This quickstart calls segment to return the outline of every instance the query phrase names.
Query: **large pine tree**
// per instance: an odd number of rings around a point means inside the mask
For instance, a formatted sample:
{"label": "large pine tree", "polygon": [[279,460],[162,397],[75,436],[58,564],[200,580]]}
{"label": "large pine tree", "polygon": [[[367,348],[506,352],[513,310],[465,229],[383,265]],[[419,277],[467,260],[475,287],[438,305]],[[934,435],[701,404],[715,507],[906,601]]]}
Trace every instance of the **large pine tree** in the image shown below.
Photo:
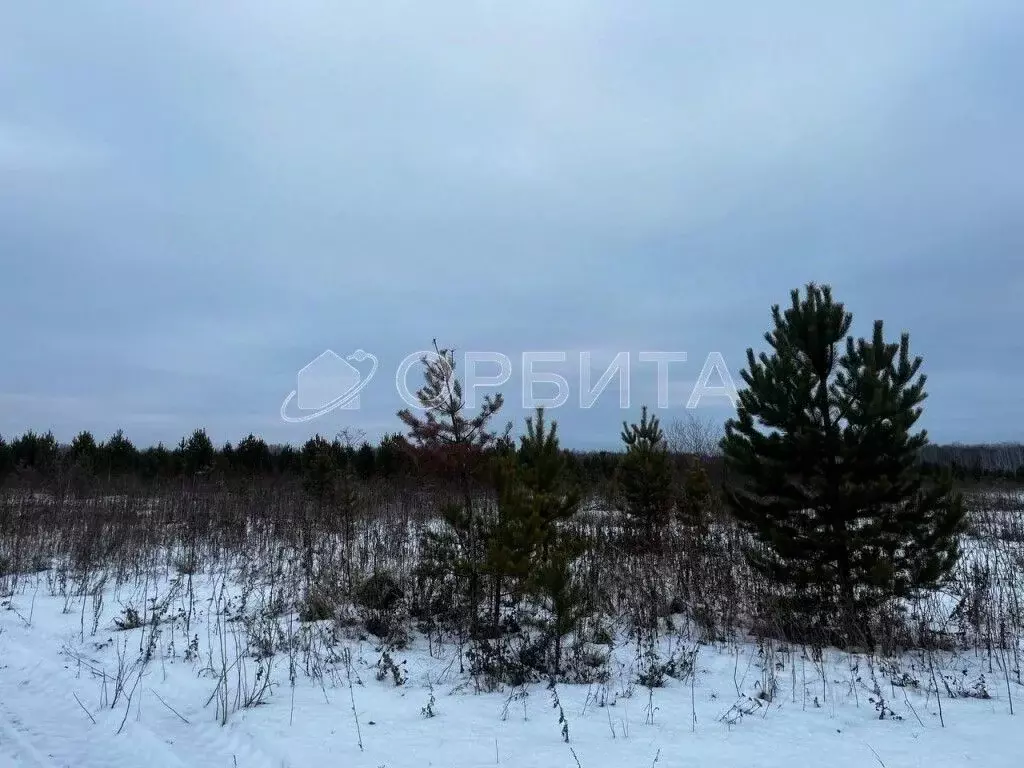
{"label": "large pine tree", "polygon": [[752,566],[771,582],[786,589],[797,614],[790,618],[817,626],[838,642],[871,642],[870,619],[880,604],[939,584],[956,563],[963,512],[960,499],[945,482],[926,482],[917,457],[927,440],[926,431],[914,431],[925,395],[920,356],[911,358],[907,333],[896,343],[885,342],[881,320],[876,322],[871,340],[849,338],[852,316],[833,296],[829,287],[808,284],[804,298],[794,289],[789,309],[772,308],[774,328],[764,336],[772,352],[749,353],[736,418],[728,421],[722,445],[727,463],[740,477],[726,495],[733,515],[758,543],[748,552]]}

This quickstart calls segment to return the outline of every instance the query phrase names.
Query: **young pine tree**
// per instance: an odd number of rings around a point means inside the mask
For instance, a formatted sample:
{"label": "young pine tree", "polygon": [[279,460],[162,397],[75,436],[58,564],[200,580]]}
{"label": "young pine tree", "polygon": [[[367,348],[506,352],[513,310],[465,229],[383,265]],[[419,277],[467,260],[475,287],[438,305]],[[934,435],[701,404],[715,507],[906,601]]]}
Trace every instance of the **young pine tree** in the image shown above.
{"label": "young pine tree", "polygon": [[710,521],[710,508],[714,494],[714,490],[707,472],[700,460],[696,458],[691,458],[682,474],[679,490],[679,497],[677,509],[677,517],[683,525],[695,531],[702,533],[706,531]]}
{"label": "young pine tree", "polygon": [[302,480],[304,490],[316,505],[318,517],[334,500],[339,461],[338,457],[342,452],[320,435],[318,434],[305,443],[300,454],[301,458]]}
{"label": "young pine tree", "polygon": [[81,431],[73,440],[70,447],[70,457],[73,463],[80,467],[84,471],[91,473],[95,468],[98,451],[97,443],[91,433],[87,431]]}
{"label": "young pine tree", "polygon": [[82,431],[73,439],[68,452],[68,459],[70,463],[68,475],[70,485],[76,495],[83,496],[93,489],[94,485],[98,452],[98,446],[92,434],[87,431]]}
{"label": "young pine tree", "polygon": [[269,448],[265,441],[251,433],[241,440],[235,450],[235,464],[244,475],[255,476],[269,473],[272,467],[272,461]]}
{"label": "young pine tree", "polygon": [[183,438],[178,448],[180,462],[184,473],[189,476],[198,476],[209,472],[213,468],[216,455],[216,451],[205,429],[199,428],[192,433],[187,440]]}
{"label": "young pine tree", "polygon": [[543,535],[540,518],[528,502],[521,479],[521,472],[515,450],[496,456],[493,473],[497,499],[497,513],[488,525],[484,534],[486,539],[484,560],[481,570],[490,580],[491,611],[491,637],[497,637],[500,631],[502,597],[509,593],[516,601],[520,598],[533,570],[536,553]]}
{"label": "young pine tree", "polygon": [[10,446],[10,456],[15,467],[31,469],[43,476],[49,476],[57,467],[59,448],[56,439],[51,431],[41,435],[29,430],[21,436],[13,440]]}
{"label": "young pine tree", "polygon": [[576,534],[559,531],[548,543],[542,557],[538,559],[532,578],[534,588],[545,603],[551,618],[548,624],[548,632],[552,645],[552,680],[561,674],[562,647],[565,636],[576,630],[581,622],[590,612],[593,601],[591,591],[581,580],[573,564],[586,552],[587,542]]}
{"label": "young pine tree", "polygon": [[546,424],[543,409],[538,408],[534,417],[526,419],[526,434],[522,436],[518,452],[510,452],[498,459],[497,485],[498,493],[498,516],[488,534],[487,571],[492,577],[493,619],[496,630],[504,586],[533,588],[558,606],[565,606],[571,597],[568,591],[573,585],[570,572],[571,563],[578,555],[558,528],[558,523],[572,517],[580,506],[580,493],[568,479],[565,460],[557,436],[557,423]]}
{"label": "young pine tree", "polygon": [[831,633],[837,627],[840,642],[873,641],[867,630],[872,611],[891,599],[939,584],[956,562],[963,512],[959,498],[944,481],[927,485],[917,459],[927,440],[925,431],[913,432],[925,395],[920,357],[911,359],[907,333],[897,345],[884,342],[882,322],[876,322],[872,340],[846,338],[853,318],[832,296],[830,288],[809,284],[803,299],[793,290],[790,309],[773,308],[774,329],[764,336],[773,351],[756,356],[750,349],[736,418],[728,422],[722,444],[727,464],[742,480],[726,494],[734,518],[761,543],[748,554],[753,567],[772,583],[789,590],[797,621],[817,624]]}
{"label": "young pine tree", "polygon": [[328,512],[334,507],[337,498],[339,467],[338,457],[342,454],[340,445],[328,441],[318,434],[305,443],[301,452],[302,486],[312,505],[302,504],[296,521],[304,572],[309,589],[313,590],[316,579],[315,569],[317,562],[315,548],[322,540],[320,527],[329,516]]}
{"label": "young pine tree", "polygon": [[0,435],[0,481],[4,478],[9,471],[11,466],[10,448],[4,439],[2,435]]}
{"label": "young pine tree", "polygon": [[626,447],[618,472],[618,484],[621,507],[632,520],[643,537],[644,546],[656,546],[664,529],[671,519],[674,503],[674,487],[672,465],[664,433],[656,416],[648,416],[647,406],[643,406],[640,423],[628,425],[624,421],[621,437]]}
{"label": "young pine tree", "polygon": [[127,475],[135,470],[139,459],[139,452],[131,441],[124,434],[119,428],[100,448],[101,460],[107,472],[108,477]]}
{"label": "young pine tree", "polygon": [[[426,458],[440,462],[445,470],[454,476],[460,498],[460,504],[446,504],[443,511],[449,530],[443,540],[427,541],[434,552],[448,551],[453,559],[452,565],[457,574],[466,578],[470,633],[476,636],[479,622],[479,604],[481,596],[480,569],[483,562],[485,539],[482,522],[474,501],[473,479],[486,463],[488,450],[493,449],[500,436],[487,428],[493,417],[499,412],[504,402],[501,394],[487,395],[477,414],[468,415],[461,381],[455,376],[455,358],[452,350],[439,348],[435,339],[433,344],[436,355],[432,358],[424,355],[421,361],[424,367],[424,384],[415,395],[424,413],[420,416],[407,408],[397,414],[408,429],[408,441]],[[508,424],[506,434],[512,429]]]}
{"label": "young pine tree", "polygon": [[570,519],[578,510],[581,500],[580,490],[569,479],[566,458],[560,447],[557,431],[557,422],[552,422],[550,428],[546,428],[543,408],[538,408],[534,417],[526,418],[526,433],[521,439],[518,455],[521,481],[531,506],[539,519],[541,534],[540,546],[542,556],[556,534],[558,521]]}

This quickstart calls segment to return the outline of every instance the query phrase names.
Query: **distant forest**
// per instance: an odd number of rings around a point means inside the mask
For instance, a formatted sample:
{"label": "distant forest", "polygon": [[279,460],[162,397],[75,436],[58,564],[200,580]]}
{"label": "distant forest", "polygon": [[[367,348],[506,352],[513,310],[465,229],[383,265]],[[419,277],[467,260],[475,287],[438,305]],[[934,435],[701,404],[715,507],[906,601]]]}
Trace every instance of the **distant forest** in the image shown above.
{"label": "distant forest", "polygon": [[1024,444],[1018,443],[984,444],[974,445],[956,443],[948,445],[927,445],[921,451],[921,461],[927,465],[939,467],[951,467],[960,476],[971,474],[978,476],[1013,477],[1024,480]]}
{"label": "distant forest", "polygon": [[[22,485],[61,479],[76,484],[132,478],[144,482],[184,478],[250,479],[256,476],[307,476],[322,455],[329,455],[334,466],[347,469],[354,477],[364,480],[412,479],[444,473],[424,452],[412,449],[400,433],[389,434],[376,443],[340,435],[330,440],[318,435],[301,446],[272,445],[251,434],[238,442],[217,447],[201,427],[172,448],[161,445],[139,448],[120,431],[101,443],[88,432],[82,432],[70,443],[59,443],[52,433],[29,432],[9,440],[0,435],[0,483]],[[962,444],[928,445],[921,451],[921,462],[930,473],[952,472],[955,478],[965,482],[1000,479],[1024,482],[1024,443],[966,445]],[[717,443],[719,433],[716,425],[675,422],[668,430],[667,441],[681,468],[696,458],[705,466],[713,483],[725,481]],[[594,490],[613,479],[622,451],[565,451],[567,470],[580,482]]]}

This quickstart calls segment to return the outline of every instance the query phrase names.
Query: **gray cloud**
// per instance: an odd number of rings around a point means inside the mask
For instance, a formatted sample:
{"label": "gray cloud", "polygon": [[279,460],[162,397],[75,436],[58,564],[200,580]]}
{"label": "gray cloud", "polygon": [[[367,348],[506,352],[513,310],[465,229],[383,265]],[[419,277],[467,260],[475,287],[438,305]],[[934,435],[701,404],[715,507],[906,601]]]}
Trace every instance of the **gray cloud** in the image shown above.
{"label": "gray cloud", "polygon": [[[759,346],[771,305],[808,280],[831,282],[864,331],[879,316],[895,331],[907,328],[931,378],[926,423],[937,440],[1019,439],[1024,345],[1013,332],[1024,285],[1021,265],[1024,115],[1013,76],[1024,64],[1017,40],[1024,12],[1017,2],[870,3],[838,10],[792,2],[768,6],[606,2],[462,4],[304,2],[284,7],[261,0],[242,4],[157,5],[117,2],[71,6],[58,16],[22,3],[0,10],[0,241],[4,246],[0,319],[10,335],[0,350],[0,432],[53,428],[63,438],[84,427],[105,435],[122,425],[140,442],[172,441],[201,423],[223,441],[254,431],[285,441],[355,423],[373,434],[400,426],[392,414],[400,404],[386,379],[403,355],[437,338],[463,349],[495,349],[514,357],[526,349],[606,350],[685,349],[694,361],[721,350],[737,378],[747,345]],[[359,413],[340,411],[306,425],[285,425],[276,413],[299,368],[329,346],[343,353],[360,346],[381,356],[381,378],[367,389]],[[614,445],[622,414],[611,394],[592,410],[561,409],[565,440],[578,445]],[[680,369],[680,382],[695,378],[699,362]]]}

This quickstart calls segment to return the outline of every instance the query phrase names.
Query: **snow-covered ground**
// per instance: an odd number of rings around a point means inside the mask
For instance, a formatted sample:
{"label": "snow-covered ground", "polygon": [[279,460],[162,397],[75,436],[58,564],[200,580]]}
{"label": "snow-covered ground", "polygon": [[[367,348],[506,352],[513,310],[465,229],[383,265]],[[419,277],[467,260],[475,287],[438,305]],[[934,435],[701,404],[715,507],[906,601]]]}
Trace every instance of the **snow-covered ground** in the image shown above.
{"label": "snow-covered ground", "polygon": [[[624,644],[613,650],[607,682],[549,688],[544,683],[481,693],[468,675],[460,673],[458,647],[437,645],[416,634],[407,649],[391,652],[401,684],[389,668],[378,678],[382,654],[372,636],[360,639],[358,628],[330,622],[302,623],[288,614],[265,618],[274,592],[242,589],[213,575],[194,575],[190,599],[185,576],[139,574],[119,588],[95,581],[87,590],[62,589],[53,570],[21,578],[14,593],[0,599],[0,767],[205,766],[252,768],[315,766],[423,767],[514,766],[605,768],[688,766],[964,766],[1019,766],[1024,742],[1017,729],[1024,696],[1005,654],[910,655],[887,663],[832,651],[819,663],[798,649],[752,643],[684,644],[666,634],[663,657],[696,649],[696,673],[651,690],[636,683],[636,653]],[[141,628],[118,629],[129,605],[140,612]],[[272,656],[260,654],[260,637],[276,649]],[[272,688],[262,690],[268,669]]]}

